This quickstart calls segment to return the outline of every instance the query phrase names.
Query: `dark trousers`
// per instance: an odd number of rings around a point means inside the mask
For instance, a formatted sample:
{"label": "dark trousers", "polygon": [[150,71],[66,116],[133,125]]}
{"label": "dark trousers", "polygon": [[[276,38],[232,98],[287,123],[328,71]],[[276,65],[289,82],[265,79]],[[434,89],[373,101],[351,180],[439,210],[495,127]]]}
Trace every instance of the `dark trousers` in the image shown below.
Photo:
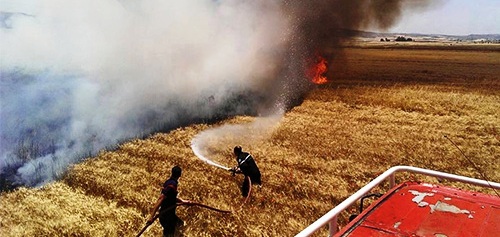
{"label": "dark trousers", "polygon": [[252,176],[245,176],[241,189],[243,198],[244,197],[247,197],[250,189],[250,183],[248,179],[248,177],[250,177],[251,182],[252,184],[256,184],[261,185],[261,177],[260,173],[258,174],[253,174]]}
{"label": "dark trousers", "polygon": [[175,229],[178,225],[179,226],[183,225],[183,221],[177,216],[175,214],[167,213],[159,217],[160,223],[161,224],[163,228],[163,236],[166,237],[173,237],[175,233]]}

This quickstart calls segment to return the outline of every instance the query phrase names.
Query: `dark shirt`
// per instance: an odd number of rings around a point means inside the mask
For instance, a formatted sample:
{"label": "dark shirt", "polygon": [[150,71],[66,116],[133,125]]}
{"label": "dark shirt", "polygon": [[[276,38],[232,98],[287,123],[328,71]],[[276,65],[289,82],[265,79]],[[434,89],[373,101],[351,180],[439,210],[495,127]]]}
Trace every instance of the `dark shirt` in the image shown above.
{"label": "dark shirt", "polygon": [[245,176],[250,176],[252,177],[258,175],[260,176],[260,172],[253,158],[250,154],[246,152],[241,152],[237,157],[238,166],[242,172]]}
{"label": "dark shirt", "polygon": [[[173,179],[168,179],[164,184],[161,192],[164,196],[164,198],[162,202],[160,207],[160,211],[165,209],[171,207],[177,203],[177,198],[178,190],[177,192],[178,181]],[[175,207],[167,211],[165,213],[174,214],[176,209]]]}

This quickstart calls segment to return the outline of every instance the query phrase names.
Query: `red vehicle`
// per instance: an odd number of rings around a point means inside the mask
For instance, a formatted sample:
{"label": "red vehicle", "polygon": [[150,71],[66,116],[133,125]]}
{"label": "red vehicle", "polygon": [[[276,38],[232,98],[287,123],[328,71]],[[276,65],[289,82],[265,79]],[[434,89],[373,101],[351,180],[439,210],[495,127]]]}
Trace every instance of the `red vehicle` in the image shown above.
{"label": "red vehicle", "polygon": [[[500,183],[492,182],[425,169],[407,166],[396,166],[388,170],[295,236],[298,237],[309,236],[327,224],[329,224],[329,236],[424,236],[441,237],[464,236],[484,237],[489,236],[500,236],[500,198],[496,191],[497,196],[476,192],[464,190],[448,186],[408,181],[395,186],[394,177],[396,172],[406,171],[490,188],[496,190],[500,189]],[[361,207],[360,214],[355,217],[337,233],[337,215],[354,204],[357,200],[361,200]],[[391,189],[383,195],[366,194],[373,188],[386,179],[390,180]],[[374,196],[381,196],[362,212],[363,198]]]}

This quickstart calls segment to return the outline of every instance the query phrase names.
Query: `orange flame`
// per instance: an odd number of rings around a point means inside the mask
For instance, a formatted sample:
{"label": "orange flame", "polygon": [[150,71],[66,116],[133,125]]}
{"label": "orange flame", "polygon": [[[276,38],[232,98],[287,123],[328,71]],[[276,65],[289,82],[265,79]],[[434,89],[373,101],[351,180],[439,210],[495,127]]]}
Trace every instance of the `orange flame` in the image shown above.
{"label": "orange flame", "polygon": [[327,65],[327,60],[324,58],[318,55],[317,60],[317,62],[310,68],[309,69],[307,74],[311,79],[312,82],[316,84],[323,84],[329,81],[325,75],[324,75],[327,71],[328,70]]}

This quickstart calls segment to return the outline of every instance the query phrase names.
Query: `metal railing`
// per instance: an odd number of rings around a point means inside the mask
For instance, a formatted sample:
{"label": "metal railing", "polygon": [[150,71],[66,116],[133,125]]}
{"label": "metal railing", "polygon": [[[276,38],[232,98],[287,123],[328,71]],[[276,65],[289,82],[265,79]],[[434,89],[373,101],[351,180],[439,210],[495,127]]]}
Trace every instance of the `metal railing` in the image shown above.
{"label": "metal railing", "polygon": [[348,208],[361,198],[371,190],[385,180],[389,178],[390,188],[395,187],[395,173],[405,171],[439,178],[471,184],[483,187],[487,187],[496,189],[500,189],[500,183],[493,182],[462,176],[426,169],[409,166],[394,166],[389,169],[380,175],[355,193],[307,227],[294,237],[304,237],[309,236],[327,224],[329,225],[329,236],[333,236],[337,231],[337,218],[338,214]]}

